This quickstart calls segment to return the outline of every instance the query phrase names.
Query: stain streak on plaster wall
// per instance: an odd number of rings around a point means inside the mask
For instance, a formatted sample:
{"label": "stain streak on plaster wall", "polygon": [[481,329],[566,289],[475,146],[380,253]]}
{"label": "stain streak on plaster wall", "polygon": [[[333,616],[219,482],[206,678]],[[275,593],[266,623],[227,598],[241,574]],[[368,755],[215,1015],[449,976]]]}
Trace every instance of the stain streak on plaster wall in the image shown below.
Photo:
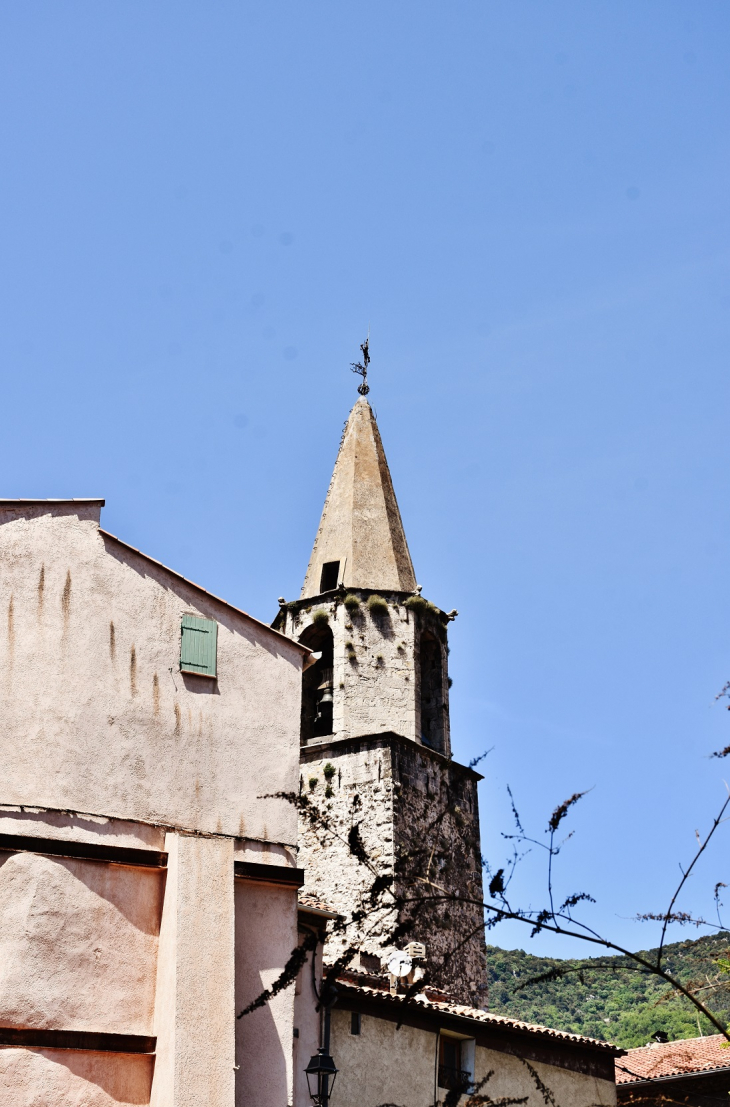
{"label": "stain streak on plaster wall", "polygon": [[114,661],[116,656],[116,646],[115,627],[113,621],[110,621],[109,628],[109,648],[111,660]]}
{"label": "stain streak on plaster wall", "polygon": [[40,570],[37,593],[37,612],[39,619],[41,615],[43,608],[45,581],[45,567],[43,564]]}
{"label": "stain streak on plaster wall", "polygon": [[158,674],[155,672],[153,676],[153,712],[155,716],[159,715],[160,705],[160,698]]}
{"label": "stain streak on plaster wall", "polygon": [[8,664],[9,670],[12,668],[14,657],[15,636],[14,625],[14,598],[12,594],[9,599],[7,620],[8,632]]}
{"label": "stain streak on plaster wall", "polygon": [[70,612],[71,592],[72,586],[70,570],[67,570],[66,578],[62,595],[62,607],[64,623],[64,633],[67,628],[68,621],[70,616]]}
{"label": "stain streak on plaster wall", "polygon": [[137,663],[136,650],[134,645],[132,644],[130,654],[130,687],[132,696],[137,695]]}
{"label": "stain streak on plaster wall", "polygon": [[175,736],[179,736],[181,731],[181,713],[179,704],[176,702],[174,706],[175,722],[174,732]]}

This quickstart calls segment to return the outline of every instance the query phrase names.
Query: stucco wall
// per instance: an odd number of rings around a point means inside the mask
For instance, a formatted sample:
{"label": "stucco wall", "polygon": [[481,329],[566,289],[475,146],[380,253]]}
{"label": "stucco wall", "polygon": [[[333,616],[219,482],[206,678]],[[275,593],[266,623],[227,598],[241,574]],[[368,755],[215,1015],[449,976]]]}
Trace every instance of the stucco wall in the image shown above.
{"label": "stucco wall", "polygon": [[229,839],[206,838],[169,833],[165,844],[169,855],[166,894],[160,935],[155,1022],[157,1054],[152,1093],[152,1107],[233,1107],[235,1071],[234,990],[234,929],[233,842]]}
{"label": "stucco wall", "polygon": [[[290,804],[257,798],[280,789],[282,780],[296,777],[302,651],[100,532],[97,509],[57,505],[50,507],[0,508],[0,698],[5,766],[0,802],[76,810],[294,844],[297,818]],[[218,681],[178,673],[181,613],[196,613],[218,621]]]}
{"label": "stucco wall", "polygon": [[[311,1101],[309,1094],[305,1070],[312,1056],[316,1054],[320,1044],[321,1012],[317,1010],[318,999],[314,989],[312,978],[312,959],[315,958],[315,979],[318,988],[322,979],[322,945],[320,941],[315,951],[309,953],[296,981],[294,1004],[294,1025],[298,1033],[294,1039],[293,1066],[294,1107],[310,1107]],[[309,931],[305,930],[299,936],[301,941]]]}
{"label": "stucco wall", "polygon": [[[505,1096],[528,1096],[526,1107],[545,1107],[545,1101],[527,1065],[515,1056],[477,1046],[475,1054],[475,1083],[483,1081],[489,1071],[493,1070],[494,1074],[483,1086],[483,1093],[495,1099]],[[616,1090],[614,1081],[601,1079],[554,1065],[529,1060],[529,1064],[552,1093],[558,1107],[595,1107],[601,1105],[612,1107],[616,1104]]]}
{"label": "stucco wall", "polygon": [[[29,852],[0,853],[0,1025],[6,1027],[151,1035],[155,995],[155,967],[165,871]],[[62,1049],[0,1047],[0,1106],[5,1107],[41,1107],[63,1105],[102,1107],[149,1104],[154,1060],[152,1056]],[[158,828],[46,812],[0,811],[0,832],[26,840],[30,847],[35,838],[147,849],[164,848]]]}
{"label": "stucco wall", "polygon": [[[351,1035],[351,1011],[336,1007],[332,1016],[332,1054],[339,1070],[332,1107],[379,1107],[383,1104],[396,1104],[400,1107],[433,1107],[434,1102],[442,1103],[446,1095],[445,1089],[437,1089],[438,1023],[435,1019],[433,1030],[399,1024],[393,1020],[362,1014],[360,1035]],[[545,1101],[527,1065],[511,1054],[476,1045],[473,1071],[478,1094],[499,1101],[500,1097],[526,1098],[526,1107],[545,1107]],[[614,1107],[617,1099],[613,1080],[600,1079],[556,1065],[530,1060],[529,1065],[553,1095],[556,1107]],[[491,1070],[494,1075],[485,1080]],[[515,1049],[521,1048],[516,1039]]]}
{"label": "stucco wall", "polygon": [[21,1049],[0,1047],[0,1107],[145,1107],[149,1100],[154,1060],[151,1056],[48,1049]]}
{"label": "stucco wall", "polygon": [[0,833],[29,837],[48,838],[66,841],[161,851],[165,849],[165,829],[159,826],[96,815],[81,814],[65,811],[34,810],[27,807],[0,806]]}
{"label": "stucco wall", "polygon": [[10,1027],[56,1028],[148,1035],[152,1033],[157,947],[164,877],[161,871],[29,853],[0,854],[0,1025]]}
{"label": "stucco wall", "polygon": [[383,1104],[396,1104],[400,1107],[432,1107],[434,1096],[437,1035],[433,1033],[405,1025],[397,1029],[397,1023],[363,1015],[361,1019],[361,1033],[357,1036],[350,1034],[351,1012],[334,1007],[332,1014],[332,1030],[331,1047],[332,1055],[339,1070],[332,1099],[333,1107],[378,1107]]}
{"label": "stucco wall", "polygon": [[[296,889],[235,880],[236,967],[235,1004],[237,1014],[275,982],[298,944]],[[285,1090],[287,1104],[292,1104],[293,1086],[292,1062],[293,1047],[294,983],[261,1008],[244,1016],[235,1022],[237,1075],[236,1084],[236,1107],[283,1107]]]}

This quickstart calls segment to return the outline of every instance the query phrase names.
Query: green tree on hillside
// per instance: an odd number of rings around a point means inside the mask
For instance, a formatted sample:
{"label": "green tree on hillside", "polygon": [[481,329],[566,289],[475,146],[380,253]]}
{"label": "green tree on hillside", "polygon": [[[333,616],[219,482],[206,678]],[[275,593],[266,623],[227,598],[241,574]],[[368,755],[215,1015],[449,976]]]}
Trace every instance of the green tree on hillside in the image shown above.
{"label": "green tree on hillside", "polygon": [[[591,962],[536,957],[521,950],[507,951],[491,945],[488,949],[490,1011],[613,1042],[626,1048],[645,1044],[657,1030],[666,1031],[672,1040],[717,1032],[710,1022],[700,1014],[684,996],[667,997],[667,985],[659,978],[633,972],[629,959],[622,957],[601,959],[605,967],[599,970],[591,969]],[[716,935],[670,944],[665,947],[666,961],[673,973],[685,980],[715,979],[720,986],[715,990],[714,1011],[730,1021],[730,991],[719,976],[720,962],[730,949],[730,933],[722,932]],[[551,980],[544,979],[551,970],[571,970]],[[649,960],[657,958],[655,949],[643,952]]]}

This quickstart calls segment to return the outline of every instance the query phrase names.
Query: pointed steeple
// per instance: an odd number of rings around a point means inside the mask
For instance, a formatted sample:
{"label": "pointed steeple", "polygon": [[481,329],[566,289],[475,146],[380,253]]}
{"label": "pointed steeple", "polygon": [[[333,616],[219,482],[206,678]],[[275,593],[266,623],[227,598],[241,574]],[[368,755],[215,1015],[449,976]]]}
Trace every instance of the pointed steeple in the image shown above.
{"label": "pointed steeple", "polygon": [[399,510],[375,417],[367,400],[362,396],[352,409],[343,436],[300,598],[312,597],[343,584],[347,587],[409,592],[416,588],[416,580]]}

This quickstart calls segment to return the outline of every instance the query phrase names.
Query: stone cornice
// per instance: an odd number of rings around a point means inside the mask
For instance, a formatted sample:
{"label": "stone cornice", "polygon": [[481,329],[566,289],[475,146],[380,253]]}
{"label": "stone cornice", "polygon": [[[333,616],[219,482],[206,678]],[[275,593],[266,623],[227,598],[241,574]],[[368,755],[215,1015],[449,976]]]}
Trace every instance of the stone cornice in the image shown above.
{"label": "stone cornice", "polygon": [[356,752],[364,748],[392,747],[398,745],[414,750],[438,763],[447,766],[458,774],[469,777],[479,782],[484,777],[471,767],[462,765],[425,745],[413,741],[395,732],[386,731],[382,733],[319,741],[300,748],[300,761],[305,764],[328,756]]}

